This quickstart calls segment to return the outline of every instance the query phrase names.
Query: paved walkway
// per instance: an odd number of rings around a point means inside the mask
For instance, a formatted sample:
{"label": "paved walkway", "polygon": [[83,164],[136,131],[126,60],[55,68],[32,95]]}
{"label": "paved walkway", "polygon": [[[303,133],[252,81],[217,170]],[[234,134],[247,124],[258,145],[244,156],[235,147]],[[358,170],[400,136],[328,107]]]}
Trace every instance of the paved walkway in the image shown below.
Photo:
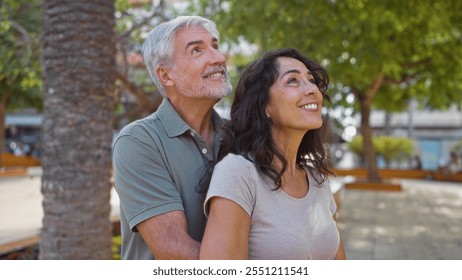
{"label": "paved walkway", "polygon": [[[462,260],[462,184],[432,181],[412,180],[402,180],[402,192],[394,192],[341,189],[341,201],[339,219],[339,226],[348,258],[364,260],[371,259],[392,259],[399,260],[412,259],[416,260],[429,259],[435,260],[442,259],[450,259]],[[39,234],[42,223],[43,211],[41,206],[42,198],[40,191],[41,178],[39,169],[31,169],[26,177],[0,178],[0,246],[26,238],[35,237]],[[118,217],[118,197],[114,190],[111,192],[112,218]]]}
{"label": "paved walkway", "polygon": [[[0,254],[5,250],[9,250],[16,247],[16,242],[20,242],[17,246],[36,242],[42,226],[43,213],[42,202],[43,197],[40,190],[41,184],[41,168],[28,168],[26,176],[0,177]],[[115,221],[119,219],[119,199],[114,189],[111,190],[111,220]]]}
{"label": "paved walkway", "polygon": [[412,180],[401,180],[403,191],[399,192],[375,191],[342,189],[342,201],[339,218],[339,225],[348,259],[367,260],[373,259],[388,260],[462,260],[462,184],[432,181]]}

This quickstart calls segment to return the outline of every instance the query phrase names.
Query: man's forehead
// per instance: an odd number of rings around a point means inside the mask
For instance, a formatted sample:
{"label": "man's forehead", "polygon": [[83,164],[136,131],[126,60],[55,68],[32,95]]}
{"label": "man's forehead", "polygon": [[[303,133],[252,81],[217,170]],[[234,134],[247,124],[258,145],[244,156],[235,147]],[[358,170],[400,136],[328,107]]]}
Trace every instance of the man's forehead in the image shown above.
{"label": "man's forehead", "polygon": [[212,41],[217,41],[217,38],[204,28],[205,27],[199,26],[188,26],[178,30],[175,37],[177,42],[183,44],[181,45],[186,45],[193,41],[200,41],[206,39],[210,39],[210,37]]}

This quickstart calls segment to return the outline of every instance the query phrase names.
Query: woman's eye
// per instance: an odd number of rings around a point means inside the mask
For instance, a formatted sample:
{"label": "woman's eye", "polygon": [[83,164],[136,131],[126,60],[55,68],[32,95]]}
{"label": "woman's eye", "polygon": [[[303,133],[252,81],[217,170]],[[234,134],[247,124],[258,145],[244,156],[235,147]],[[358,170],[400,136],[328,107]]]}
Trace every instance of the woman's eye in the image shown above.
{"label": "woman's eye", "polygon": [[288,80],[288,84],[291,84],[298,83],[298,80],[295,78],[291,78]]}

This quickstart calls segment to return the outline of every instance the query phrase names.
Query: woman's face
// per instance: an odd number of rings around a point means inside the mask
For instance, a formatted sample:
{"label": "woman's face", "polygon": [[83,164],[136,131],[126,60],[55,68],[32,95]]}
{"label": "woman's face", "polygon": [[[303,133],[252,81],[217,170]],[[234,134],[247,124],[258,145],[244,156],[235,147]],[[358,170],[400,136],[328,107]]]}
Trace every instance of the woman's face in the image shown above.
{"label": "woman's face", "polygon": [[316,129],[322,126],[322,110],[323,96],[318,88],[310,71],[302,62],[296,59],[288,57],[278,57],[277,61],[279,65],[278,76],[275,82],[270,88],[269,94],[270,96],[268,104],[266,108],[266,113],[273,123],[273,130],[277,130],[281,132],[299,131],[304,133],[311,129]]}

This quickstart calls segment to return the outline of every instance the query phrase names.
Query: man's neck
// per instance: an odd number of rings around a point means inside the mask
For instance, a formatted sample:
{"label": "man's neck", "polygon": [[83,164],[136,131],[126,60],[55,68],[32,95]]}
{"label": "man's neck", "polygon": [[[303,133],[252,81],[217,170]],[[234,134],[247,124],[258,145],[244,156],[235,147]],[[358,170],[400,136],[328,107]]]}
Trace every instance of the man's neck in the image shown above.
{"label": "man's neck", "polygon": [[185,98],[175,99],[170,101],[177,112],[182,119],[196,132],[201,136],[203,140],[207,142],[211,148],[213,147],[214,135],[214,129],[212,119],[213,106],[216,104],[216,101],[211,99]]}

